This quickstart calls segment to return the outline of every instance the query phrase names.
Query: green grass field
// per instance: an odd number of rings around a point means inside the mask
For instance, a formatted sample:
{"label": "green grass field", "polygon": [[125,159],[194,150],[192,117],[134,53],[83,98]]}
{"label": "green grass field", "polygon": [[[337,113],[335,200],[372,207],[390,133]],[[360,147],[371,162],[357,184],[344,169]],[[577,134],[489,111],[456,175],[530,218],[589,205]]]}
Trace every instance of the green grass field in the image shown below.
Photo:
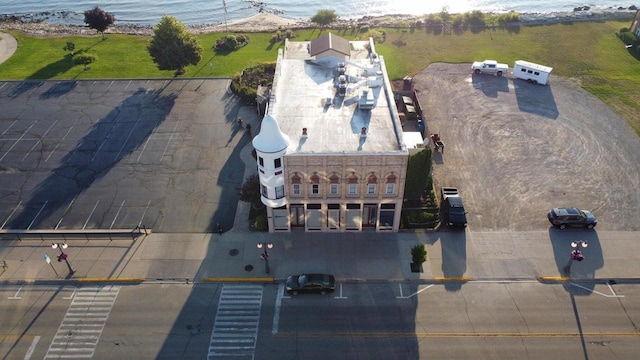
{"label": "green grass field", "polygon": [[[460,63],[488,59],[495,59],[512,65],[515,60],[522,59],[554,67],[553,75],[571,79],[607,103],[625,118],[640,135],[640,63],[616,36],[618,29],[630,25],[628,21],[595,21],[501,29],[476,32],[466,31],[461,34],[432,34],[423,29],[383,29],[386,33],[386,42],[376,45],[378,53],[384,57],[391,80],[415,74],[434,62]],[[19,44],[16,54],[0,66],[0,80],[40,79],[152,78],[172,78],[172,71],[158,71],[145,48],[151,37],[111,34],[103,41],[100,35],[88,37],[32,37],[12,31]],[[278,49],[285,43],[270,44],[272,33],[249,33],[250,45],[226,55],[217,54],[211,49],[214,43],[223,33],[197,35],[204,50],[203,58],[198,65],[188,67],[186,77],[230,76],[253,64],[276,61]],[[75,42],[76,50],[84,49],[96,55],[98,60],[83,72],[83,67],[75,64],[63,49],[67,41]],[[325,33],[318,30],[295,30],[295,41],[307,41]],[[354,30],[335,30],[337,34],[351,40],[363,36]]]}

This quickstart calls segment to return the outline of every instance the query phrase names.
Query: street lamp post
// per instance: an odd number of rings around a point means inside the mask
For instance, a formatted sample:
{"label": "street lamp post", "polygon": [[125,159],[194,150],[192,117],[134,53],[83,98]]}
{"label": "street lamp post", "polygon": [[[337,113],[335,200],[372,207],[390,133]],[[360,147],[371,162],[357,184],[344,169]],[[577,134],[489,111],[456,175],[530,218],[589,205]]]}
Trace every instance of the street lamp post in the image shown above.
{"label": "street lamp post", "polygon": [[584,241],[575,241],[571,242],[571,246],[573,250],[572,250],[570,254],[570,258],[568,264],[565,266],[564,271],[566,274],[570,273],[573,261],[579,261],[577,262],[584,261],[585,257],[581,249],[583,248],[587,248],[588,246],[587,242],[583,240]]}
{"label": "street lamp post", "polygon": [[270,273],[270,269],[268,259],[269,261],[269,256],[268,249],[272,249],[274,244],[270,243],[261,242],[257,244],[257,248],[260,249],[264,249],[263,253],[260,256],[261,259],[265,261],[265,273],[268,274]]}
{"label": "street lamp post", "polygon": [[65,243],[60,244],[56,243],[53,243],[51,247],[54,249],[60,249],[60,253],[57,257],[57,259],[60,263],[63,259],[64,260],[71,274],[75,273],[76,270],[72,267],[68,260],[68,254],[67,254],[62,250],[68,248],[68,245]]}

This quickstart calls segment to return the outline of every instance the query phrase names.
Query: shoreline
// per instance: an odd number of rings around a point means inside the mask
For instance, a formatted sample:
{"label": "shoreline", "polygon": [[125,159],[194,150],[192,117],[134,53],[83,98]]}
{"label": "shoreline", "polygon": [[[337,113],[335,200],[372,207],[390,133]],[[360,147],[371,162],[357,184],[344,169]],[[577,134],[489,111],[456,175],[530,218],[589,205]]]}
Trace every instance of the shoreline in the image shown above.
{"label": "shoreline", "polygon": [[[279,29],[301,29],[318,27],[309,20],[290,19],[268,13],[259,13],[250,17],[229,22],[225,24],[215,24],[185,25],[190,33],[199,34],[217,32],[264,32],[275,31]],[[635,15],[635,10],[587,11],[580,11],[545,13],[528,13],[520,14],[521,21],[510,24],[510,26],[522,26],[547,25],[570,22],[606,21],[610,20],[631,21]],[[36,21],[30,21],[15,17],[0,18],[0,31],[17,30],[29,35],[44,36],[96,35],[96,31],[84,25],[72,25],[52,24]],[[378,27],[395,27],[399,22],[410,23],[424,18],[428,15],[417,16],[413,15],[392,14],[381,16],[367,16],[357,19],[339,20],[325,29],[338,29],[346,26],[363,25]],[[148,36],[153,35],[153,25],[121,24],[116,24],[106,30],[104,34],[122,34]]]}

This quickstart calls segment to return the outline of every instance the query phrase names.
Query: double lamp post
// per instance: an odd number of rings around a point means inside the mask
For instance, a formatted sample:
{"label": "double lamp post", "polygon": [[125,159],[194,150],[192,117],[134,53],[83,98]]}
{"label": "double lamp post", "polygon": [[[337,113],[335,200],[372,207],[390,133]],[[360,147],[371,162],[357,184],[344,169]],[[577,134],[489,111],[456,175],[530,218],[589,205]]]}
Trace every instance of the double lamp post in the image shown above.
{"label": "double lamp post", "polygon": [[67,254],[63,251],[69,247],[66,243],[53,243],[51,247],[54,249],[59,249],[60,253],[57,257],[58,262],[60,262],[64,260],[69,270],[70,275],[71,274],[75,273],[76,270],[72,267],[68,259],[68,254]]}
{"label": "double lamp post", "polygon": [[270,269],[268,259],[269,261],[269,256],[268,249],[272,249],[274,244],[270,243],[261,242],[257,244],[257,248],[260,249],[264,249],[263,253],[260,256],[261,259],[265,261],[265,273],[268,274],[270,273]]}

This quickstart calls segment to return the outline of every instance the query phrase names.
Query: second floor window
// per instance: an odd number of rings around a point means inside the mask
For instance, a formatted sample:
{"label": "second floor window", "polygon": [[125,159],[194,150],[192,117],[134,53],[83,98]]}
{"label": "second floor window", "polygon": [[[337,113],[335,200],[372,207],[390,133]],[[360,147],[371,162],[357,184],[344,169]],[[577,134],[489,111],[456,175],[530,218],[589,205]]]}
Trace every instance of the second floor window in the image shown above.
{"label": "second floor window", "polygon": [[293,184],[292,191],[292,192],[294,196],[300,196],[301,194],[301,189],[300,184]]}
{"label": "second floor window", "polygon": [[349,184],[348,189],[349,196],[350,195],[356,195],[357,193],[357,184]]}
{"label": "second floor window", "polygon": [[281,163],[281,158],[278,158],[274,160],[274,166],[276,169],[281,167],[282,166]]}
{"label": "second floor window", "polygon": [[376,193],[376,184],[370,183],[371,184],[367,184],[367,195],[375,195]]}
{"label": "second floor window", "polygon": [[265,185],[261,185],[261,195],[266,198],[268,194],[267,187]]}
{"label": "second floor window", "polygon": [[312,184],[311,187],[311,194],[314,195],[319,195],[319,184]]}
{"label": "second floor window", "polygon": [[332,183],[331,185],[330,183],[330,195],[338,195],[338,184],[336,184]]}
{"label": "second floor window", "polygon": [[280,186],[277,186],[275,190],[276,190],[276,199],[279,199],[284,197],[284,185]]}
{"label": "second floor window", "polygon": [[389,183],[387,184],[386,185],[386,195],[393,195],[395,192],[395,184],[393,183]]}

